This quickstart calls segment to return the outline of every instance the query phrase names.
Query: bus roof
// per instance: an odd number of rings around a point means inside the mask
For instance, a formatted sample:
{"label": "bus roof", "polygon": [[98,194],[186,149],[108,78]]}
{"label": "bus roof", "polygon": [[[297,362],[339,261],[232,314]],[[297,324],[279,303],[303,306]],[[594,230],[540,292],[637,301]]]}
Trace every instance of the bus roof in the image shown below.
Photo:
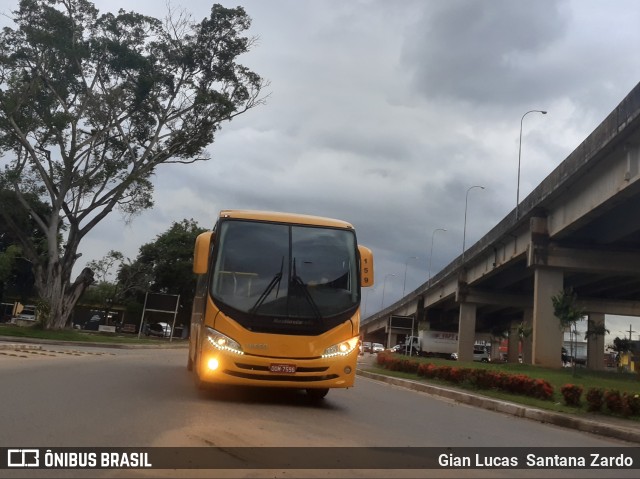
{"label": "bus roof", "polygon": [[330,227],[339,228],[354,229],[350,223],[340,220],[316,216],[290,213],[250,210],[222,210],[220,213],[220,218],[232,218],[263,221],[269,221],[294,224],[298,224]]}

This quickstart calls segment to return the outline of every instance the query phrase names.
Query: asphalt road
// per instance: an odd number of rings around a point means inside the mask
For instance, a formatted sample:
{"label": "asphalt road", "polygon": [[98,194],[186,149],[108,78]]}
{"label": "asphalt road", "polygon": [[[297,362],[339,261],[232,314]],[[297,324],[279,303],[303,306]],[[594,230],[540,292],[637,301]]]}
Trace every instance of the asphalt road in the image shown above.
{"label": "asphalt road", "polygon": [[[427,447],[538,447],[614,447],[616,452],[629,444],[467,406],[360,377],[352,390],[334,390],[320,403],[311,403],[303,392],[246,388],[198,391],[186,369],[186,349],[117,350],[75,347],[45,346],[43,350],[0,355],[0,447],[144,447],[153,446],[284,447],[324,446]],[[541,472],[547,477],[638,477],[638,471],[528,471],[510,469],[494,471],[461,470],[429,471],[435,477],[540,477]],[[164,474],[168,477],[223,477],[223,472],[183,471],[112,471],[89,471],[99,477],[153,477]],[[225,477],[315,477],[316,471],[224,471]],[[86,471],[12,471],[10,477],[86,477]],[[391,477],[391,471],[356,470],[341,474],[331,471],[317,477]],[[433,477],[423,471],[406,470],[393,472],[393,477]]]}

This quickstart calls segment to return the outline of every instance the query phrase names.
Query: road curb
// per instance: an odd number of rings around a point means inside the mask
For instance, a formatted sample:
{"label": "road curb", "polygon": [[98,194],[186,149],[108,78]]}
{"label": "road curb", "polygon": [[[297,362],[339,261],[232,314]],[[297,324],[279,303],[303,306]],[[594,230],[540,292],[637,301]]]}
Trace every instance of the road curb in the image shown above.
{"label": "road curb", "polygon": [[19,343],[19,347],[24,348],[26,344],[45,345],[66,345],[92,347],[123,349],[179,349],[188,347],[188,342],[180,343],[154,344],[137,344],[115,343],[88,342],[80,341],[72,341],[52,340],[33,338],[20,338],[9,336],[0,336],[0,348],[5,344]]}
{"label": "road curb", "polygon": [[504,401],[478,396],[464,392],[439,386],[435,386],[416,381],[386,376],[361,369],[357,369],[358,375],[397,386],[453,400],[462,403],[502,413],[563,427],[635,443],[640,443],[640,429],[605,423],[587,419],[579,418],[563,414],[520,405]]}

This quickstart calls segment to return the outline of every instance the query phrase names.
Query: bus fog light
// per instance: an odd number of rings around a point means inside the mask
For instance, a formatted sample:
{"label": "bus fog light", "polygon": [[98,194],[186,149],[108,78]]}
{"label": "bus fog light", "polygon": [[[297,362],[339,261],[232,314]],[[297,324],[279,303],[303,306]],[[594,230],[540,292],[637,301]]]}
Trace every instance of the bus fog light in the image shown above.
{"label": "bus fog light", "polygon": [[351,372],[352,371],[350,366],[346,366],[344,369],[344,373],[346,374],[350,374]]}
{"label": "bus fog light", "polygon": [[212,358],[208,360],[207,365],[208,369],[212,371],[218,369],[219,365],[219,363],[217,359],[216,358]]}

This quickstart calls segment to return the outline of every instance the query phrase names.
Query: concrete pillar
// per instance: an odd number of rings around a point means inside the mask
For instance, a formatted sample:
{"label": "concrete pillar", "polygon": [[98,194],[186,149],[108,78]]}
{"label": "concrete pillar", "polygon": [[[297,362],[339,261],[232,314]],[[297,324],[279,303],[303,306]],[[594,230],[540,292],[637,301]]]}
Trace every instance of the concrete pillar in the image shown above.
{"label": "concrete pillar", "polygon": [[561,358],[561,351],[563,340],[559,319],[555,317],[551,298],[563,291],[563,271],[540,267],[536,267],[534,275],[533,337],[532,364],[542,366],[556,368],[562,367]]}
{"label": "concrete pillar", "polygon": [[533,357],[533,334],[532,330],[533,318],[533,309],[525,309],[523,321],[525,330],[529,333],[522,339],[522,352],[521,350],[523,364],[533,364],[532,355]]}
{"label": "concrete pillar", "polygon": [[476,313],[476,303],[460,303],[458,342],[458,357],[460,361],[473,361],[473,348],[475,341]]}
{"label": "concrete pillar", "polygon": [[507,357],[507,362],[512,363],[518,363],[519,347],[520,342],[519,335],[519,329],[520,321],[512,321],[510,324]]}
{"label": "concrete pillar", "polygon": [[[605,370],[604,357],[604,335],[597,335],[595,336],[589,336],[587,343],[587,368],[594,370]],[[589,330],[592,326],[599,327],[604,327],[605,323],[605,317],[604,313],[589,313]]]}

